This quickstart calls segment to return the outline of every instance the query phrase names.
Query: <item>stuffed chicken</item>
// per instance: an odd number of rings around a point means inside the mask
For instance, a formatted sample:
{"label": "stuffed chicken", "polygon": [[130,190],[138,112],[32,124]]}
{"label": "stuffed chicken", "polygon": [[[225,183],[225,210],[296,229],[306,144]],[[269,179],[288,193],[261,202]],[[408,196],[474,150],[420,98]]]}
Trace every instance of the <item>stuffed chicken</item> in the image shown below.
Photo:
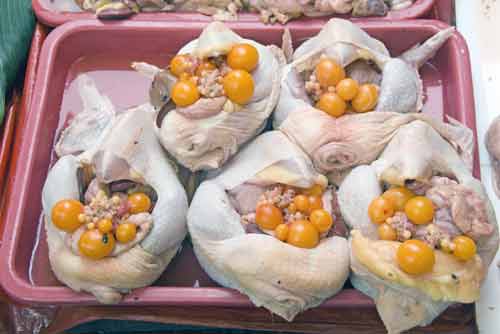
{"label": "stuffed chicken", "polygon": [[329,186],[326,177],[316,172],[307,156],[281,132],[273,131],[259,136],[247,146],[226,165],[203,182],[196,192],[188,212],[188,227],[196,256],[204,269],[213,279],[223,286],[235,289],[247,295],[256,306],[262,306],[290,321],[299,313],[309,308],[317,306],[340,290],[348,276],[349,254],[347,241],[342,236],[342,223],[335,190]]}
{"label": "stuffed chicken", "polygon": [[279,126],[289,115],[308,106],[314,106],[317,110],[338,118],[345,114],[362,113],[373,111],[389,111],[402,113],[419,112],[423,104],[423,87],[417,69],[431,58],[453,33],[453,28],[446,29],[438,33],[419,46],[412,48],[396,58],[391,57],[388,50],[382,42],[372,37],[350,21],[332,18],[323,28],[318,35],[304,42],[293,54],[290,64],[285,67],[282,82],[282,90],[279,103],[274,118],[275,127]]}
{"label": "stuffed chicken", "polygon": [[482,184],[472,176],[468,163],[463,160],[451,144],[427,123],[417,120],[400,127],[377,159],[369,164],[358,166],[349,174],[340,187],[338,195],[338,201],[343,218],[352,230],[350,235],[352,283],[356,288],[374,299],[381,318],[390,333],[399,333],[413,327],[427,325],[452,303],[472,303],[478,300],[481,284],[499,246],[498,227],[493,209]]}
{"label": "stuffed chicken", "polygon": [[168,68],[163,70],[144,63],[134,63],[135,68],[153,78],[150,94],[152,104],[159,112],[156,120],[158,136],[165,149],[180,163],[192,171],[206,170],[219,168],[238,151],[239,147],[262,131],[277,102],[279,95],[280,69],[285,60],[281,50],[273,46],[266,47],[252,40],[244,39],[219,22],[213,22],[205,28],[199,38],[189,43],[172,59]]}
{"label": "stuffed chicken", "polygon": [[109,1],[97,0],[55,0],[59,1],[74,1],[81,9],[96,12],[97,16],[102,19],[113,18],[123,18],[128,17],[138,12],[179,11],[194,11],[213,16],[218,19],[235,20],[238,12],[247,10],[260,13],[262,21],[266,23],[272,23],[276,22],[285,23],[291,19],[303,16],[324,16],[338,14],[351,14],[358,17],[369,16],[384,16],[391,10],[400,10],[411,6],[415,0],[310,0],[306,1],[290,0],[277,1],[273,0],[182,0],[178,1],[158,0],[113,0]]}
{"label": "stuffed chicken", "polygon": [[155,112],[148,104],[116,114],[108,98],[100,95],[91,79],[84,75],[78,78],[85,111],[77,115],[62,135],[56,146],[56,152],[61,155],[47,176],[42,195],[50,263],[54,273],[59,280],[74,290],[92,293],[99,302],[107,304],[119,303],[123,293],[152,284],[162,273],[178,250],[187,232],[185,220],[188,205],[185,192],[170,161],[165,156],[153,130]]}

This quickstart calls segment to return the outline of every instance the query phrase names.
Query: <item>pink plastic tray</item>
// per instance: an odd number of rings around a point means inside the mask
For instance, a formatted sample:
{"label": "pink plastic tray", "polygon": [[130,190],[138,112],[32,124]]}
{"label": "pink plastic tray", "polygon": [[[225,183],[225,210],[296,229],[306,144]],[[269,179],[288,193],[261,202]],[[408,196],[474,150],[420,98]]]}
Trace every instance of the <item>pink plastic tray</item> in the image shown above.
{"label": "pink plastic tray", "polygon": [[[57,11],[49,5],[51,0],[32,0],[32,4],[36,15],[41,22],[49,26],[54,27],[73,20],[86,20],[95,18],[94,14],[89,12],[65,12]],[[211,20],[211,18],[202,14],[192,13],[180,13],[141,13],[130,18],[130,20],[139,21],[170,21],[174,22],[180,20],[199,22],[206,22]],[[424,17],[433,7],[435,0],[417,0],[412,6],[404,10],[392,11],[386,16],[382,18],[372,18],[390,21],[412,19]],[[239,21],[251,21],[255,22],[259,20],[259,16],[255,14],[239,14]],[[324,22],[327,18],[319,18],[315,19],[309,18],[303,18],[299,21],[309,22],[320,21]],[[366,19],[354,19],[357,20],[367,20]],[[345,18],[350,16],[341,16]]]}
{"label": "pink plastic tray", "polygon": [[[78,105],[71,103],[71,81],[77,73],[85,72],[99,80],[99,86],[114,102],[121,96],[147,93],[147,84],[142,87],[143,92],[131,91],[127,84],[116,76],[126,74],[126,63],[135,60],[156,58],[163,63],[184,44],[199,35],[205,23],[187,22],[148,22],[128,21],[103,24],[96,21],[77,21],[56,28],[48,37],[43,48],[31,107],[14,147],[20,162],[12,173],[6,200],[5,229],[0,259],[0,279],[4,288],[13,299],[24,303],[37,304],[96,305],[96,301],[91,295],[76,293],[60,284],[54,277],[49,266],[43,226],[41,222],[41,190],[51,163],[53,143],[62,124],[66,122],[70,114],[78,111]],[[227,307],[252,307],[248,298],[232,290],[216,286],[200,268],[187,242],[180,255],[176,257],[165,273],[153,286],[137,290],[124,298],[123,305],[207,305]],[[423,111],[443,118],[444,111],[475,130],[475,123],[472,84],[468,52],[463,39],[457,32],[431,62],[421,69],[427,99]],[[447,26],[439,21],[377,22],[373,21],[359,24],[373,36],[382,40],[395,55],[421,41]],[[249,22],[240,22],[231,26],[242,35],[265,44],[280,43],[284,27],[280,26],[266,26]],[[342,292],[322,305],[323,308],[373,307],[371,300],[347,286]],[[322,28],[320,24],[306,26],[293,22],[290,26],[294,40],[298,43],[316,34]],[[129,97],[120,101],[122,109],[138,101]],[[479,171],[476,156],[475,171]],[[95,72],[99,68],[108,72]],[[108,78],[99,77],[99,73]]]}
{"label": "pink plastic tray", "polygon": [[430,17],[444,22],[451,25],[454,19],[455,12],[454,11],[454,0],[438,0],[440,1],[435,1],[435,5],[430,13]]}

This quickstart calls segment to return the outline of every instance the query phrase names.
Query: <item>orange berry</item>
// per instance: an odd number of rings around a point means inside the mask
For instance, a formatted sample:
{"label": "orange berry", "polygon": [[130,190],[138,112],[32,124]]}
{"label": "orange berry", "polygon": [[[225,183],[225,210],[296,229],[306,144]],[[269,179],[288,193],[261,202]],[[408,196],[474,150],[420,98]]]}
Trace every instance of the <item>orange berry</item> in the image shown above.
{"label": "orange berry", "polygon": [[129,223],[123,223],[119,225],[118,226],[115,233],[116,237],[117,240],[121,243],[127,243],[135,239],[137,232],[137,227],[135,224]]}
{"label": "orange berry", "polygon": [[84,207],[82,203],[76,200],[70,199],[68,200],[62,200],[56,203],[52,209],[51,214],[52,223],[59,229],[68,232],[73,232],[77,229],[83,224],[79,219],[79,215],[84,212]]}
{"label": "orange berry", "polygon": [[355,98],[352,101],[352,106],[355,111],[361,113],[371,111],[374,109],[378,102],[378,98],[379,90],[378,86],[371,84],[364,84],[359,87],[359,91]]}
{"label": "orange berry", "polygon": [[334,117],[339,117],[345,114],[347,106],[345,101],[338,95],[335,93],[328,93],[330,92],[322,94],[320,98],[316,104],[316,108],[325,112]]}
{"label": "orange berry", "polygon": [[396,256],[399,267],[408,274],[418,275],[427,273],[432,271],[435,261],[435,257],[434,250],[424,242],[419,240],[407,240],[398,248]]}
{"label": "orange berry", "polygon": [[200,94],[198,88],[192,81],[188,80],[180,80],[173,86],[171,94],[173,102],[179,107],[186,107],[195,103],[200,98]]}
{"label": "orange berry", "polygon": [[393,203],[389,200],[382,197],[376,197],[370,204],[368,208],[368,214],[372,222],[376,224],[381,224],[385,222],[387,218],[394,216],[394,210]]}
{"label": "orange berry", "polygon": [[473,258],[477,251],[476,243],[470,238],[466,236],[458,236],[453,239],[454,248],[453,251],[454,256],[463,261],[467,261]]}
{"label": "orange berry", "polygon": [[83,233],[79,240],[78,245],[80,253],[85,256],[89,258],[94,260],[98,260],[103,258],[111,254],[115,246],[115,241],[114,237],[112,233],[102,233],[97,229],[87,230],[87,231]]}
{"label": "orange berry", "polygon": [[244,70],[248,72],[252,72],[257,66],[259,61],[259,55],[257,49],[253,46],[247,43],[237,44],[238,45],[233,46],[231,50],[227,56],[227,62],[229,66],[233,69],[238,70]]}
{"label": "orange berry", "polygon": [[245,104],[250,101],[253,95],[254,91],[254,82],[252,77],[247,71],[241,70],[231,70],[223,79],[223,85],[224,91],[227,97],[232,101],[236,103],[241,105]]}
{"label": "orange berry", "polygon": [[308,197],[304,195],[296,195],[293,201],[297,210],[304,213],[307,212],[308,212],[310,203]]}
{"label": "orange berry", "polygon": [[256,223],[261,229],[266,230],[274,230],[278,225],[283,224],[283,216],[281,210],[277,207],[272,204],[262,204],[257,207],[256,212]]}
{"label": "orange berry", "polygon": [[104,233],[108,233],[112,231],[113,228],[113,224],[111,220],[109,219],[102,219],[98,221],[97,226],[100,232]]}
{"label": "orange berry", "polygon": [[309,196],[309,207],[308,212],[311,212],[318,209],[322,209],[323,207],[322,197],[320,196]]}
{"label": "orange berry", "polygon": [[290,224],[287,239],[287,243],[297,247],[304,248],[313,248],[317,246],[319,242],[319,233],[317,229],[309,222],[305,220],[299,220],[293,222]]}
{"label": "orange berry", "polygon": [[315,69],[315,74],[318,81],[323,88],[327,88],[332,86],[336,86],[341,80],[345,78],[346,75],[344,69],[336,62],[330,59],[321,59]]}
{"label": "orange berry", "polygon": [[346,101],[350,101],[355,98],[359,91],[359,85],[357,81],[353,79],[349,78],[347,78],[342,80],[337,84],[336,88],[336,92],[342,99]]}
{"label": "orange berry", "polygon": [[431,200],[426,197],[422,196],[417,196],[412,198],[406,203],[405,208],[405,212],[411,222],[418,225],[427,224],[433,221],[434,215],[434,206]]}
{"label": "orange berry", "polygon": [[281,241],[285,241],[287,239],[288,235],[289,229],[288,225],[284,224],[281,224],[277,226],[274,232],[275,233],[275,237]]}
{"label": "orange berry", "polygon": [[328,231],[329,231],[333,224],[333,219],[331,215],[325,210],[321,209],[317,209],[313,211],[312,211],[310,215],[309,219],[312,224],[320,233],[324,233]]}
{"label": "orange berry", "polygon": [[405,206],[408,201],[412,198],[416,196],[412,191],[405,187],[394,187],[389,189],[382,194],[382,197],[392,201],[394,206],[395,211],[404,211]]}
{"label": "orange berry", "polygon": [[189,56],[185,55],[177,55],[171,59],[170,64],[170,72],[175,76],[179,78],[183,73],[188,72],[189,72],[192,65]]}
{"label": "orange berry", "polygon": [[128,196],[129,210],[130,214],[135,214],[144,212],[148,212],[151,208],[152,204],[150,199],[149,196],[144,193],[140,192],[136,192],[138,193],[133,193]]}

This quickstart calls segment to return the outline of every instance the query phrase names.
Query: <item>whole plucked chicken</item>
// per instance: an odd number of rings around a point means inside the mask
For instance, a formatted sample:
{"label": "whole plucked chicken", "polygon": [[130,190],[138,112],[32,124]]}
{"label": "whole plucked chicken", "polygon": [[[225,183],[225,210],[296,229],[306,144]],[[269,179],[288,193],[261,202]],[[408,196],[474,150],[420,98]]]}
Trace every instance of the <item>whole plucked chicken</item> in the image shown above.
{"label": "whole plucked chicken", "polygon": [[[256,306],[262,306],[290,321],[300,312],[318,305],[341,289],[348,275],[349,253],[346,239],[331,233],[323,233],[320,239],[311,224],[291,223],[287,243],[278,235],[279,229],[272,230],[266,227],[255,212],[255,208],[271,206],[275,211],[288,205],[284,219],[299,219],[300,212],[292,211],[289,203],[295,189],[315,186],[324,190],[320,205],[331,215],[335,192],[327,186],[326,178],[315,171],[308,157],[281,132],[273,131],[259,136],[247,146],[226,165],[203,182],[196,192],[188,212],[188,228],[197,258],[210,277],[223,286],[235,289],[247,295]],[[293,224],[300,224],[297,234],[309,231],[307,240],[291,240]],[[309,242],[314,238],[314,244],[304,248],[304,243]]]}
{"label": "whole plucked chicken", "polygon": [[[470,303],[478,300],[482,282],[498,248],[499,240],[497,221],[492,206],[480,181],[472,176],[469,163],[464,161],[453,147],[430,124],[417,120],[400,127],[377,159],[357,167],[349,174],[340,187],[338,195],[340,208],[344,219],[351,229],[351,281],[355,287],[374,299],[379,313],[389,333],[399,333],[417,326],[427,325],[453,302]],[[394,236],[383,237],[369,212],[373,201],[381,195],[386,187],[406,187],[419,196],[418,202],[425,198],[432,202],[435,217],[423,225],[413,224],[408,205],[385,222],[397,231]],[[429,245],[434,248],[432,266],[424,273],[417,274],[403,267],[405,254],[400,251],[406,241],[413,238],[418,240],[409,242],[413,245]],[[454,242],[463,241],[477,245],[477,254],[471,252],[467,257],[459,253],[459,245]]]}
{"label": "whole plucked chicken", "polygon": [[[117,114],[108,98],[99,93],[93,81],[87,75],[81,75],[77,78],[83,102],[84,110],[75,117],[68,128],[64,130],[56,146],[56,151],[60,158],[50,170],[43,188],[42,200],[50,263],[53,271],[58,279],[75,291],[85,291],[93,294],[99,302],[107,304],[119,303],[123,294],[134,289],[150,285],[159,277],[178,250],[187,232],[185,219],[188,206],[185,192],[178,179],[173,165],[165,156],[162,148],[153,131],[154,111],[148,104]],[[147,196],[148,209],[141,210]]]}
{"label": "whole plucked chicken", "polygon": [[293,52],[290,39],[284,41],[284,48],[291,61],[283,70],[282,89],[278,106],[274,116],[274,122],[275,128],[279,127],[289,115],[308,106],[314,105],[307,83],[312,75],[317,80],[318,74],[315,68],[325,58],[336,62],[349,77],[355,80],[360,84],[375,84],[380,86],[378,102],[372,110],[404,113],[417,112],[421,110],[423,103],[423,88],[418,69],[437,52],[442,45],[452,36],[455,28],[448,28],[437,33],[421,45],[413,47],[396,58],[391,57],[388,50],[382,42],[372,37],[356,25],[347,20],[337,19],[331,19],[316,36],[308,40]]}
{"label": "whole plucked chicken", "polygon": [[[175,83],[179,82],[173,74],[175,72],[171,65],[166,71],[144,63],[134,63],[133,67],[153,79],[150,92],[152,105],[159,111],[156,122],[158,135],[163,146],[177,161],[192,171],[208,170],[219,168],[238,151],[241,146],[262,131],[277,102],[279,95],[280,70],[284,62],[284,56],[280,49],[274,46],[264,46],[252,40],[242,38],[220,22],[213,22],[204,29],[199,38],[190,42],[177,53],[179,57],[190,57],[194,73],[197,63],[208,62],[212,68],[221,64],[217,69],[204,71],[195,76],[197,83],[193,88],[200,97],[190,105],[180,105],[175,103]],[[239,70],[231,70],[226,63],[227,56],[235,45],[255,50],[257,64],[251,73]],[[229,95],[229,88],[221,83],[232,85],[236,82],[247,83],[252,89],[244,102]],[[236,79],[227,79],[234,74],[241,75],[249,79],[243,82]],[[240,94],[244,89],[234,89],[234,95]]]}

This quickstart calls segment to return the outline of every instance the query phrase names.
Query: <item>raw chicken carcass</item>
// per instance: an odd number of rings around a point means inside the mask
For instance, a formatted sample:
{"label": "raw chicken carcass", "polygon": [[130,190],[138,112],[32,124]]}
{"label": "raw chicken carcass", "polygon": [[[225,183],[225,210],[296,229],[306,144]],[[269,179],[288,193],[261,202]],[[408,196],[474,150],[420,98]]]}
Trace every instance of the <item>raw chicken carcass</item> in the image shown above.
{"label": "raw chicken carcass", "polygon": [[[96,134],[97,140],[80,155],[71,155],[80,152],[83,147],[67,145],[64,153],[68,154],[60,158],[49,172],[43,190],[42,196],[50,264],[57,278],[75,291],[84,291],[92,293],[99,302],[107,304],[118,303],[122,297],[122,293],[152,284],[162,273],[178,250],[187,232],[185,220],[188,205],[185,192],[170,161],[165,157],[164,152],[154,133],[153,126],[155,114],[151,106],[147,104],[109,118],[109,123],[103,128],[98,115],[93,109],[83,111],[81,117],[76,117],[56,147],[63,147],[62,143],[76,143],[84,126],[97,126],[87,130]],[[81,170],[89,167],[93,168],[97,181],[106,184],[120,180],[128,180],[151,186],[157,194],[157,200],[151,215],[153,220],[139,221],[135,223],[147,228],[139,230],[136,237],[130,244],[118,244],[112,255],[100,260],[92,260],[79,255],[72,247],[71,240],[77,240],[78,229],[72,235],[56,228],[52,222],[51,215],[52,209],[57,202],[64,199],[81,199]],[[86,78],[81,93],[84,101],[92,98],[97,105],[105,105],[110,101],[97,94],[93,82]],[[81,124],[76,123],[93,117],[97,120],[93,123],[85,121]],[[145,220],[136,215],[138,220]]]}
{"label": "raw chicken carcass", "polygon": [[[326,178],[316,172],[307,156],[280,132],[272,131],[258,137],[246,147],[220,170],[216,172],[198,188],[188,212],[188,227],[196,255],[200,263],[210,277],[223,286],[235,289],[247,295],[256,306],[262,306],[290,321],[300,312],[318,305],[341,289],[348,275],[349,259],[348,245],[344,238],[334,236],[323,239],[315,249],[305,249],[294,247],[266,234],[247,233],[240,221],[242,217],[236,210],[230,197],[241,203],[251,202],[258,190],[245,188],[253,193],[245,200],[245,195],[236,189],[244,184],[265,185],[278,183],[301,187],[309,187],[316,183],[326,185]],[[241,210],[243,204],[236,207]]]}
{"label": "raw chicken carcass", "polygon": [[224,14],[232,11],[233,16],[223,15],[228,19],[235,18],[237,7],[233,4],[233,0],[178,0],[174,1],[164,0],[114,0],[110,1],[90,0],[55,0],[59,2],[58,6],[65,8],[68,6],[63,2],[75,2],[82,10],[95,12],[97,17],[101,19],[118,19],[127,18],[139,12],[159,12],[182,11],[194,11],[209,15]]}
{"label": "raw chicken carcass", "polygon": [[[488,267],[498,249],[499,241],[497,222],[492,206],[480,181],[473,177],[470,170],[453,147],[429,124],[416,120],[400,128],[392,138],[379,158],[371,164],[357,167],[349,174],[340,187],[338,195],[340,208],[346,223],[351,227],[351,281],[355,287],[374,299],[379,313],[385,325],[390,333],[399,333],[413,327],[427,325],[453,302],[469,303],[478,299],[481,282],[483,281]],[[400,270],[397,264],[395,255],[400,243],[378,240],[376,227],[368,218],[368,207],[371,201],[382,193],[382,184],[403,185],[411,181],[434,183],[428,192],[431,196],[439,193],[446,200],[453,201],[453,197],[460,193],[464,194],[473,193],[467,200],[470,209],[477,213],[472,230],[478,233],[471,234],[477,243],[478,255],[468,262],[459,262],[453,256],[436,249],[436,262],[432,272],[418,277],[407,274]],[[468,218],[467,213],[451,210],[453,222],[458,228],[462,229],[461,219]],[[442,175],[455,179],[459,184],[430,181],[433,175]]]}
{"label": "raw chicken carcass", "polygon": [[380,93],[376,110],[407,113],[420,111],[422,107],[423,91],[421,80],[418,73],[418,68],[434,55],[453,33],[455,28],[442,30],[422,44],[407,51],[397,58],[392,58],[383,43],[371,37],[356,25],[346,20],[332,19],[323,28],[318,35],[303,43],[294,53],[292,62],[283,68],[282,89],[277,109],[274,115],[274,125],[276,129],[291,114],[313,104],[306,91],[305,83],[322,56],[332,59],[350,72],[349,66],[358,63],[356,71],[356,77],[367,78],[374,78],[377,72],[370,66],[361,66],[358,62],[369,62],[374,64],[381,73]]}
{"label": "raw chicken carcass", "polygon": [[134,63],[134,67],[141,72],[153,78],[153,85],[151,91],[151,101],[156,108],[160,110],[157,122],[157,132],[163,146],[176,160],[192,171],[206,170],[219,168],[232,156],[238,151],[239,147],[251,139],[263,129],[278,100],[281,64],[285,63],[283,53],[275,47],[266,47],[252,40],[244,39],[219,22],[214,22],[207,26],[199,38],[189,43],[179,51],[179,54],[191,54],[203,59],[227,54],[233,45],[243,42],[248,43],[257,48],[259,55],[259,65],[252,73],[255,84],[255,90],[252,98],[247,105],[237,105],[225,97],[203,98],[187,108],[176,108],[173,103],[169,103],[170,86],[173,80],[166,71],[161,71],[153,66],[142,63]]}
{"label": "raw chicken carcass", "polygon": [[306,105],[304,108],[292,113],[279,128],[304,150],[311,158],[317,170],[328,175],[329,179],[334,183],[339,184],[347,173],[356,166],[370,163],[377,159],[385,147],[397,132],[400,127],[416,120],[421,120],[429,124],[443,136],[457,150],[468,169],[472,170],[474,137],[472,131],[450,118],[450,124],[446,124],[424,114],[418,113],[403,114],[391,112],[373,112],[362,114],[348,114],[336,119],[323,112]]}
{"label": "raw chicken carcass", "polygon": [[276,22],[285,23],[289,20],[303,15],[310,16],[324,16],[336,14],[347,14],[352,12],[352,16],[385,16],[389,10],[396,10],[410,7],[415,0],[394,1],[380,0],[314,0],[310,1],[298,0],[180,0],[173,1],[161,0],[114,0],[110,2],[100,2],[96,0],[55,0],[61,2],[76,2],[81,9],[95,11],[99,18],[107,19],[124,18],[140,11],[146,12],[155,11],[196,11],[208,15],[213,15],[216,20],[235,20],[237,11],[246,10],[259,12],[263,21],[267,23],[272,23]]}

